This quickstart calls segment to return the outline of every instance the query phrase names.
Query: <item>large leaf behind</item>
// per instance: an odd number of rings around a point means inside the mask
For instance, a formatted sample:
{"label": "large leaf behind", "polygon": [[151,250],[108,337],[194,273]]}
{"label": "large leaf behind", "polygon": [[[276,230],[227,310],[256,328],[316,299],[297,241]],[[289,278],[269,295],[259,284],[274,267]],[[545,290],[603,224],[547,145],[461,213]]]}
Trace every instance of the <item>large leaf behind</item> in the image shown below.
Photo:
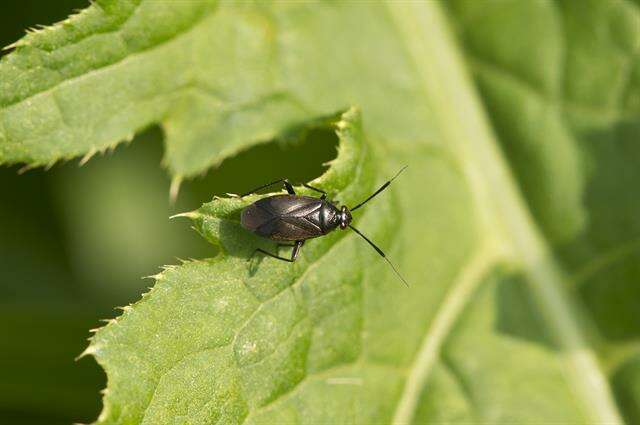
{"label": "large leaf behind", "polygon": [[[307,244],[303,261],[292,268],[264,261],[254,276],[247,275],[244,254],[258,242],[224,226],[202,233],[228,244],[225,254],[212,261],[188,263],[164,272],[151,294],[98,334],[91,348],[107,371],[110,380],[102,419],[119,422],[156,421],[170,417],[187,420],[286,419],[292,421],[514,421],[617,422],[621,414],[632,420],[639,418],[637,290],[639,226],[637,139],[640,114],[639,17],[636,3],[599,1],[578,9],[572,2],[450,2],[446,18],[438,3],[411,4],[297,3],[222,5],[206,2],[100,1],[66,24],[26,37],[0,65],[0,159],[37,165],[106,148],[152,122],[161,122],[166,134],[166,163],[176,179],[197,174],[234,152],[354,103],[361,106],[371,155],[364,174],[346,173],[354,184],[346,186],[335,170],[322,180],[347,201],[359,198],[399,164],[408,163],[411,171],[394,188],[398,200],[387,204],[379,201],[358,221],[399,261],[413,288],[402,291],[387,271],[351,236],[337,235]],[[466,68],[473,70],[484,103],[479,102]],[[352,159],[342,158],[334,166],[358,170]],[[363,141],[342,135],[342,150]],[[452,42],[451,29],[456,28],[464,51]],[[353,114],[344,121],[360,126]]]}

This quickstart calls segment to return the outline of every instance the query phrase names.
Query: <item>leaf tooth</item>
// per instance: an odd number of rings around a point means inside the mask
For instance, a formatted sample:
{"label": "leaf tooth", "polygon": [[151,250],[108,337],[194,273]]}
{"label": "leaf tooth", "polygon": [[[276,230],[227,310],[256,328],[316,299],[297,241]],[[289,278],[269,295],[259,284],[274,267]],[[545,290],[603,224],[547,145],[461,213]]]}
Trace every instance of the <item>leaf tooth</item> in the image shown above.
{"label": "leaf tooth", "polygon": [[15,48],[29,45],[29,43],[25,42],[24,39],[20,39],[2,48],[2,51],[14,49]]}
{"label": "leaf tooth", "polygon": [[158,281],[162,279],[163,275],[162,273],[156,273],[158,274],[146,276],[142,277],[142,279],[152,279]]}
{"label": "leaf tooth", "polygon": [[[171,271],[177,268],[177,266],[175,265],[164,265],[160,267],[163,271],[164,272]],[[151,289],[151,288],[152,287],[148,288]]]}
{"label": "leaf tooth", "polygon": [[75,357],[74,361],[77,361],[84,357],[88,355],[93,355],[99,351],[97,344],[91,343],[89,343],[89,344],[79,355]]}
{"label": "leaf tooth", "polygon": [[79,162],[79,167],[81,167],[85,165],[98,151],[95,147],[92,147],[82,158]]}
{"label": "leaf tooth", "polygon": [[191,226],[189,227],[197,233],[201,235],[206,238],[204,234],[204,231],[200,228],[195,226]]}
{"label": "leaf tooth", "polygon": [[177,175],[175,176],[174,176],[171,182],[169,192],[169,198],[172,205],[175,204],[180,188],[182,181],[182,176],[178,175]]}
{"label": "leaf tooth", "polygon": [[132,305],[131,304],[124,306],[120,306],[114,307],[114,310],[118,310],[126,313],[132,309]]}
{"label": "leaf tooth", "polygon": [[147,297],[151,292],[151,288],[149,287],[147,287],[147,291],[142,293],[141,294],[141,300]]}
{"label": "leaf tooth", "polygon": [[21,175],[28,171],[37,167],[39,166],[35,164],[26,164],[19,169],[18,168],[17,174]]}
{"label": "leaf tooth", "polygon": [[194,211],[190,211],[176,214],[169,217],[171,219],[185,217],[193,220],[197,219],[201,217],[201,214],[196,210],[192,210]]}
{"label": "leaf tooth", "polygon": [[57,160],[53,159],[55,160],[52,160],[46,164],[44,166],[44,170],[47,171],[48,171],[56,164]]}

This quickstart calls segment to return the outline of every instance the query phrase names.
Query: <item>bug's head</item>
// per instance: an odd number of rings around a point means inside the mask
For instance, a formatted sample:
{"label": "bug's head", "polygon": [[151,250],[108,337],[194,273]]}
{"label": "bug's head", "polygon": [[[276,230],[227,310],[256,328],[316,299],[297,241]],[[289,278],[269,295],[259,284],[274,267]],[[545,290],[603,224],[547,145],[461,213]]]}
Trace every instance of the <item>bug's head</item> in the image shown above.
{"label": "bug's head", "polygon": [[348,227],[352,220],[351,212],[350,211],[348,207],[343,205],[341,208],[340,213],[339,220],[340,218],[340,228],[343,230]]}

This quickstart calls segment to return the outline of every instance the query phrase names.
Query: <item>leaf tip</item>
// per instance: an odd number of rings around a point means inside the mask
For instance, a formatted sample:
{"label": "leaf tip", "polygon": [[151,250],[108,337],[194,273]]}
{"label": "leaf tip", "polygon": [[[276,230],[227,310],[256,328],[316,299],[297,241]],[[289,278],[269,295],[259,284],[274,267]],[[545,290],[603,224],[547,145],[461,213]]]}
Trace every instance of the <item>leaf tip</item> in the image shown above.
{"label": "leaf tip", "polygon": [[194,220],[200,217],[200,213],[197,210],[191,211],[175,214],[169,217],[169,219],[181,218],[183,217],[188,218],[192,220]]}

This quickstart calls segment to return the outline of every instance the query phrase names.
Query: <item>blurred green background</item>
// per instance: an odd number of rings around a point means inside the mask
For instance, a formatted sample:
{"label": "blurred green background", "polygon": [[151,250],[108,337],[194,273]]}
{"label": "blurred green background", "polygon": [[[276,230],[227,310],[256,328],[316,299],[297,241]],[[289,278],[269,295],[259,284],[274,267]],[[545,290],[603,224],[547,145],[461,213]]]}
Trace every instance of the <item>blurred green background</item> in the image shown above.
{"label": "blurred green background", "polygon": [[[215,249],[190,228],[187,220],[169,220],[169,215],[196,208],[215,194],[246,191],[265,182],[286,176],[295,181],[308,180],[322,173],[322,164],[335,156],[336,138],[328,131],[311,132],[302,140],[294,139],[261,145],[226,161],[219,167],[196,181],[183,183],[177,202],[172,207],[168,195],[170,180],[160,164],[162,157],[162,132],[157,128],[151,128],[136,137],[131,144],[120,145],[115,151],[96,156],[83,167],[78,167],[78,160],[56,165],[50,170],[37,169],[18,175],[19,166],[0,168],[0,331],[2,336],[0,394],[0,422],[14,424],[64,424],[94,421],[101,409],[100,392],[106,385],[104,373],[91,357],[74,360],[86,347],[90,329],[102,326],[101,320],[120,314],[113,308],[137,301],[152,281],[141,278],[157,273],[160,265],[177,263],[177,258],[203,258],[215,255]],[[88,1],[73,0],[45,1],[30,0],[3,4],[0,16],[0,46],[9,45],[23,35],[26,28],[51,24],[65,18],[71,11],[88,6]],[[257,170],[250,177],[242,174],[245,169]]]}

